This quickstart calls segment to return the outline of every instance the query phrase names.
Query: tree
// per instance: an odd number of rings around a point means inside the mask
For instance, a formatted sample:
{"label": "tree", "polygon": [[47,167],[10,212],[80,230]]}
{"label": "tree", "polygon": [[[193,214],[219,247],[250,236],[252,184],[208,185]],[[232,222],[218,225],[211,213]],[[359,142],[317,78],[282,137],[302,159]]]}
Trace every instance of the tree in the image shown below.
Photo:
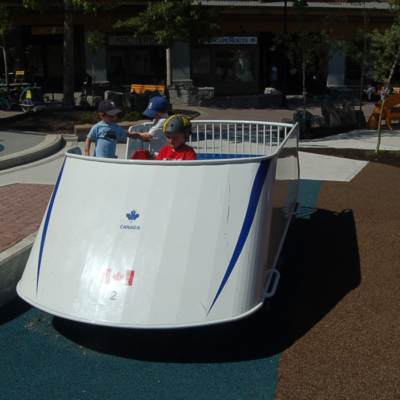
{"label": "tree", "polygon": [[63,107],[66,109],[73,109],[75,104],[74,101],[74,71],[73,67],[74,53],[73,39],[74,27],[74,14],[79,11],[95,16],[100,11],[107,11],[118,7],[122,4],[122,0],[105,1],[91,0],[23,0],[23,7],[30,9],[37,10],[42,12],[53,8],[57,8],[63,13],[64,27],[63,54],[63,78],[64,82],[63,93]]}
{"label": "tree", "polygon": [[7,32],[10,28],[10,18],[8,10],[4,4],[0,4],[0,29],[1,45],[3,53],[4,65],[5,80],[5,84],[8,85],[8,65],[7,58],[6,43],[6,39],[5,37]]}
{"label": "tree", "polygon": [[272,50],[276,50],[278,46],[282,44],[286,46],[286,53],[291,66],[301,71],[302,77],[303,99],[303,124],[305,121],[305,117],[307,105],[306,74],[317,69],[321,61],[327,59],[328,50],[337,48],[337,40],[334,36],[331,31],[327,30],[327,27],[330,22],[328,18],[321,20],[314,24],[309,26],[306,22],[307,10],[307,3],[303,0],[299,0],[292,2],[296,12],[297,28],[294,32],[279,32],[274,36]]}
{"label": "tree", "polygon": [[219,14],[212,8],[205,7],[201,2],[195,3],[191,0],[163,0],[165,1],[148,3],[147,9],[136,17],[123,21],[118,21],[115,28],[128,27],[136,28],[135,36],[154,36],[157,43],[164,44],[167,50],[167,86],[171,85],[171,65],[170,50],[177,41],[187,42],[191,45],[210,41],[215,38],[218,34],[219,27],[218,22],[220,18]]}
{"label": "tree", "polygon": [[97,59],[98,56],[100,51],[106,44],[106,36],[104,32],[100,32],[96,30],[97,31],[94,31],[88,32],[88,37],[87,42],[90,55],[91,53],[92,59],[92,68],[93,86],[95,86],[96,78],[95,67]]}
{"label": "tree", "polygon": [[[399,22],[400,16],[398,16],[392,25],[382,33],[375,29],[372,36],[372,43],[375,59],[374,65],[375,73],[375,79],[383,81],[386,88],[388,88],[391,84],[393,76],[400,59],[400,26]],[[379,152],[381,137],[381,126],[382,116],[387,95],[386,89],[382,100],[381,111],[379,116],[377,145],[375,151],[377,153]]]}
{"label": "tree", "polygon": [[[355,35],[353,37],[346,41],[345,50],[346,57],[350,59],[359,67],[361,72],[360,77],[360,92],[359,96],[360,112],[362,109],[362,101],[364,82],[365,75],[373,71],[373,61],[374,59],[372,50],[370,44],[372,34],[369,30],[369,14],[366,8],[366,3],[364,0],[363,16],[363,26],[358,28]],[[361,112],[359,114],[359,119],[358,123],[360,124]]]}

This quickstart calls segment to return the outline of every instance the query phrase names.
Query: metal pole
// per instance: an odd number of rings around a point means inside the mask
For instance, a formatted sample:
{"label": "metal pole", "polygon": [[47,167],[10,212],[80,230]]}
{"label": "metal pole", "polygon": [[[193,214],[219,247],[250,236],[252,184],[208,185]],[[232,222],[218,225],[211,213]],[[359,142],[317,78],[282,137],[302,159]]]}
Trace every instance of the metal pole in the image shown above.
{"label": "metal pole", "polygon": [[287,70],[287,48],[286,44],[287,24],[287,0],[285,0],[284,3],[284,43],[283,41],[284,46],[284,50],[283,77],[282,96],[281,107],[287,107],[286,95],[287,87],[287,81],[286,83],[287,77],[286,78]]}

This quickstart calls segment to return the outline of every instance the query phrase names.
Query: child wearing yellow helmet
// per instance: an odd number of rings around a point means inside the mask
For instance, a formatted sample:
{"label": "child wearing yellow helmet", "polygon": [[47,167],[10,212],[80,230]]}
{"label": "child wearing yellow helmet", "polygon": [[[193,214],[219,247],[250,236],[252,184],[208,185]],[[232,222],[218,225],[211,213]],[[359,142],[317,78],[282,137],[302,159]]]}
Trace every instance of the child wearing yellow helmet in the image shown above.
{"label": "child wearing yellow helmet", "polygon": [[166,120],[163,127],[163,132],[165,132],[169,145],[163,147],[155,159],[158,160],[178,161],[185,160],[196,160],[197,157],[196,153],[192,147],[185,144],[186,141],[192,132],[192,126],[190,120],[186,117],[182,115],[173,115]]}

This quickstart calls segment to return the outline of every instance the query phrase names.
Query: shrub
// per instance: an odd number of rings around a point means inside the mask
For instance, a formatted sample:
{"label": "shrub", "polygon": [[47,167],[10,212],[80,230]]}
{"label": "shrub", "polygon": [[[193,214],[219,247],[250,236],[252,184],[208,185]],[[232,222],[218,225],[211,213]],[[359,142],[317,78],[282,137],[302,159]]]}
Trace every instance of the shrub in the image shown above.
{"label": "shrub", "polygon": [[98,114],[97,113],[83,112],[79,117],[79,123],[82,124],[95,124],[100,121],[100,118]]}
{"label": "shrub", "polygon": [[129,111],[125,113],[124,119],[127,121],[137,121],[141,119],[142,119],[142,117],[140,113],[136,111]]}

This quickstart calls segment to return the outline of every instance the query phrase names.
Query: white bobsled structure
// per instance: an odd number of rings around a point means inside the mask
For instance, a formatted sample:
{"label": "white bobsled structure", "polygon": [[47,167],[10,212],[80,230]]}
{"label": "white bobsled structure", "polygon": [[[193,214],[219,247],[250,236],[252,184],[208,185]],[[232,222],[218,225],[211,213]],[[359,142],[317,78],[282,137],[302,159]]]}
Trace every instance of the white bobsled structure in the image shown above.
{"label": "white bobsled structure", "polygon": [[[246,317],[260,308],[264,300],[274,294],[279,280],[277,262],[291,218],[297,209],[299,174],[298,151],[298,125],[278,123],[240,121],[194,121],[190,144],[199,155],[196,161],[161,161],[129,160],[142,141],[127,140],[126,159],[106,159],[82,156],[79,146],[68,151],[24,272],[17,288],[18,294],[30,304],[49,313],[69,319],[93,324],[131,328],[173,328],[199,326],[231,321]],[[148,131],[148,123],[131,127],[130,131]]]}

